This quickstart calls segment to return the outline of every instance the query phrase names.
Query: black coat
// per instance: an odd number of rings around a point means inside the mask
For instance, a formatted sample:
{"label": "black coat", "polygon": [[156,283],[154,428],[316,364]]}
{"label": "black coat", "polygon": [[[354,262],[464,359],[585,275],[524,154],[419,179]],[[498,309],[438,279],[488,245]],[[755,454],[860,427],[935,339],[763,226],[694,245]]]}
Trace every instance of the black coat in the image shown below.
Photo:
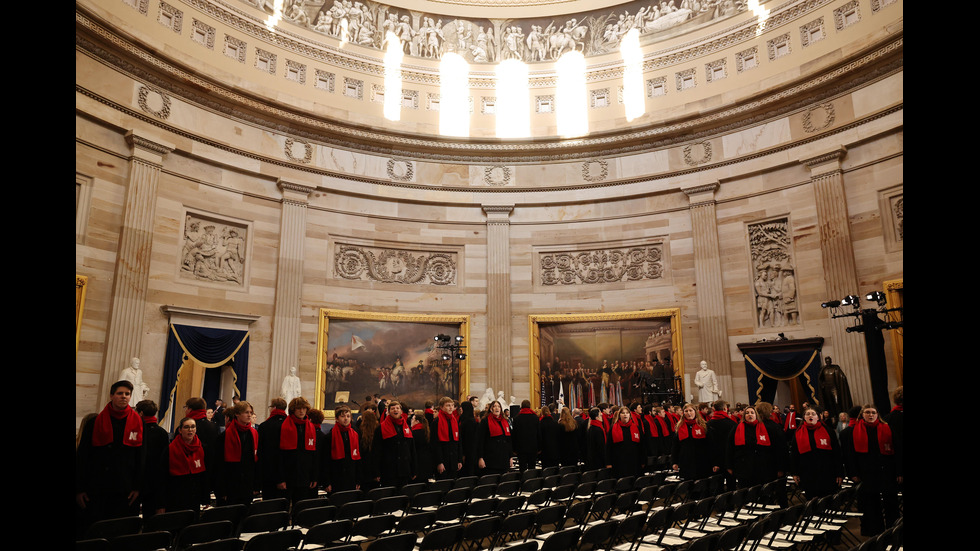
{"label": "black coat", "polygon": [[696,438],[690,433],[685,439],[680,439],[676,431],[672,437],[671,462],[679,467],[680,478],[687,480],[695,480],[711,476],[711,470],[710,441],[705,427],[705,438]]}
{"label": "black coat", "polygon": [[[439,419],[439,415],[437,412],[435,417],[430,424],[430,439],[431,459],[433,470],[438,477],[437,465],[443,464],[445,471],[442,476],[445,477],[455,477],[457,473],[457,468],[463,457],[462,437],[460,433],[454,434],[449,434],[449,441],[440,441],[438,431]],[[457,428],[461,434],[462,429],[461,425],[463,421],[457,420]],[[450,432],[452,432],[452,425],[450,420],[449,425]]]}
{"label": "black coat", "polygon": [[[616,422],[611,428],[607,443],[608,447],[607,456],[612,466],[612,474],[616,479],[628,476],[637,476],[642,473],[645,465],[645,458],[642,441],[634,442],[631,436],[631,426],[639,438],[641,428],[637,425],[628,425],[624,426]],[[616,442],[613,436],[615,432],[619,432],[621,436],[621,442]]]}
{"label": "black coat", "polygon": [[718,467],[722,470],[727,469],[726,456],[726,451],[731,432],[737,425],[737,422],[729,418],[720,418],[707,421],[710,461],[712,467]]}
{"label": "black coat", "polygon": [[275,415],[258,425],[259,443],[258,456],[260,472],[260,481],[263,499],[269,499],[286,495],[276,489],[277,484],[285,482],[282,467],[282,458],[279,448],[281,427],[286,416]]}
{"label": "black coat", "polygon": [[477,444],[479,424],[474,416],[473,405],[468,401],[460,404],[461,413],[458,423],[460,431],[461,457],[463,467],[460,476],[473,476],[477,471],[478,456],[477,453]]}
{"label": "black coat", "polygon": [[512,437],[505,433],[497,436],[491,436],[489,428],[490,414],[481,421],[477,434],[477,456],[483,459],[488,473],[501,473],[510,469],[510,459],[513,454]]}
{"label": "black coat", "polygon": [[221,460],[216,463],[217,479],[216,495],[223,498],[230,504],[240,503],[249,504],[253,498],[253,492],[261,489],[259,477],[257,455],[254,451],[253,435],[250,430],[238,431],[241,447],[241,453],[237,461],[226,461],[224,455],[225,440],[229,437],[231,431],[236,430],[233,424],[222,433],[219,443],[220,455]]}
{"label": "black coat", "polygon": [[318,450],[321,455],[321,464],[326,469],[321,482],[324,486],[330,485],[332,492],[351,490],[355,489],[360,483],[362,477],[361,470],[365,462],[359,450],[359,459],[353,459],[349,434],[358,434],[352,430],[346,433],[341,431],[341,440],[344,450],[343,458],[334,460],[332,454],[333,430],[337,430],[336,425],[325,435],[324,440],[325,445],[322,450],[318,446]]}
{"label": "black coat", "polygon": [[406,437],[399,426],[395,425],[396,430],[393,436],[387,438],[383,438],[381,425],[374,431],[372,459],[382,487],[389,486],[400,487],[414,478],[418,470],[416,449],[414,438]]}
{"label": "black coat", "polygon": [[787,449],[782,430],[779,426],[772,422],[765,423],[770,442],[768,446],[758,444],[756,434],[758,423],[754,425],[742,422],[745,427],[744,436],[744,445],[735,445],[738,426],[732,430],[726,450],[726,462],[729,468],[733,470],[739,488],[744,488],[772,481],[778,478],[778,473],[785,470]]}
{"label": "black coat", "polygon": [[167,460],[170,437],[167,431],[156,423],[143,423],[143,446],[145,450],[145,459],[146,465],[150,465],[149,475],[144,478],[143,486],[140,493],[140,498],[143,504],[145,515],[157,509],[165,507],[164,498],[164,490],[166,483],[166,477],[162,476],[158,467]]}
{"label": "black coat", "polygon": [[587,443],[586,470],[590,470],[601,469],[609,465],[607,456],[608,448],[606,441],[608,436],[602,428],[590,425],[587,434]]}
{"label": "black coat", "polygon": [[559,464],[560,456],[560,440],[563,429],[553,417],[549,415],[541,418],[539,425],[539,444],[542,467],[556,466]]}
{"label": "black coat", "polygon": [[[842,478],[844,473],[842,452],[836,433],[832,430],[826,430],[829,450],[818,448],[815,438],[815,431],[807,429],[805,423],[788,440],[791,452],[791,463],[790,470],[794,476],[799,476],[799,486],[807,499],[834,494],[838,490],[837,478]],[[797,437],[805,435],[809,443],[809,451],[800,454]]]}
{"label": "black coat", "polygon": [[524,454],[537,454],[539,450],[539,421],[537,415],[533,413],[518,414],[511,425],[514,452],[519,455]]}

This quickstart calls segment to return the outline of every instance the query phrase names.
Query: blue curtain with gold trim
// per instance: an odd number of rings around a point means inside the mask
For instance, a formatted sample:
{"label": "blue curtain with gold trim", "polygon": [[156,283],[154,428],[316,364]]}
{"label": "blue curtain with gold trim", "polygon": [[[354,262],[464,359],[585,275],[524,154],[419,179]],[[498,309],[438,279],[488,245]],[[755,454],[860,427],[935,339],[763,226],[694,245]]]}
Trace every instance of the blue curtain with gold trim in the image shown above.
{"label": "blue curtain with gold trim", "polygon": [[763,401],[772,403],[775,397],[778,381],[798,378],[807,400],[812,404],[819,402],[818,385],[818,376],[820,368],[820,352],[817,348],[808,350],[768,352],[758,351],[744,354],[744,358],[750,402]]}
{"label": "blue curtain with gold trim", "polygon": [[[173,414],[175,395],[182,375],[188,375],[183,370],[191,369],[194,364],[207,370],[204,376],[205,381],[211,380],[218,375],[219,368],[230,364],[234,370],[235,382],[235,392],[244,400],[246,396],[248,366],[249,332],[171,324],[166,351],[161,402],[160,409],[161,421],[169,425],[173,423]],[[214,397],[203,396],[210,406],[217,397],[217,387],[212,384]],[[193,395],[200,395],[200,391],[195,391]]]}

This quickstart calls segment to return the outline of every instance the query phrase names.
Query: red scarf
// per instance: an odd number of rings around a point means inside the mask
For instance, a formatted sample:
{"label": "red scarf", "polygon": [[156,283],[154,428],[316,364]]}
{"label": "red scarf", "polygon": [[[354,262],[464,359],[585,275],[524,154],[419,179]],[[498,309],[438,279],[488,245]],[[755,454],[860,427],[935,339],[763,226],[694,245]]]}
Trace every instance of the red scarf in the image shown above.
{"label": "red scarf", "polygon": [[455,416],[447,414],[440,409],[438,413],[438,423],[437,434],[439,442],[459,441],[459,434],[458,421]]}
{"label": "red scarf", "polygon": [[521,408],[519,412],[519,416],[521,414],[534,414],[534,411],[530,408]]}
{"label": "red scarf", "polygon": [[250,431],[252,435],[252,442],[253,448],[251,451],[254,459],[257,453],[257,449],[258,435],[257,430],[249,425],[244,425],[240,424],[236,417],[232,419],[225,431],[224,454],[224,461],[236,463],[241,462],[242,451],[241,446],[241,437],[238,431]]}
{"label": "red scarf", "polygon": [[788,412],[786,417],[785,430],[797,430],[796,416],[796,412]]}
{"label": "red scarf", "polygon": [[285,417],[287,416],[287,412],[281,409],[275,408],[274,407],[271,411],[269,418],[267,420],[277,416],[281,417]]}
{"label": "red scarf", "polygon": [[780,413],[776,410],[774,409],[770,415],[770,419],[778,424],[782,423],[781,422],[781,418]]}
{"label": "red scarf", "polygon": [[431,408],[425,408],[423,413],[434,416],[435,415],[435,411]]}
{"label": "red scarf", "polygon": [[147,417],[143,417],[143,424],[157,424],[158,420],[156,416],[151,416]]}
{"label": "red scarf", "polygon": [[769,436],[764,423],[758,420],[754,422],[743,421],[736,426],[734,440],[736,446],[741,446],[746,444],[745,437],[745,425],[750,425],[755,426],[756,440],[756,445],[765,446],[770,446]]}
{"label": "red scarf", "polygon": [[873,423],[868,423],[862,419],[861,421],[856,423],[853,430],[852,438],[855,452],[862,453],[868,453],[868,444],[867,427],[872,426],[876,427],[879,452],[883,455],[893,455],[894,451],[892,444],[892,435],[890,427],[885,423],[878,419]]}
{"label": "red scarf", "polygon": [[116,410],[109,402],[95,419],[93,428],[92,441],[92,446],[105,446],[113,443],[113,432],[111,419],[126,419],[123,435],[123,445],[134,447],[142,446],[143,432],[143,422],[135,410],[128,406],[122,410]]}
{"label": "red scarf", "polygon": [[195,419],[195,421],[199,421],[207,417],[205,409],[196,409],[192,410],[189,410],[187,417]]}
{"label": "red scarf", "polygon": [[294,415],[289,415],[287,419],[282,423],[280,434],[280,443],[279,448],[282,450],[297,450],[297,434],[299,425],[304,427],[304,449],[308,451],[314,451],[316,442],[315,429],[312,422],[307,418],[300,419]]}
{"label": "red scarf", "polygon": [[817,449],[831,450],[830,437],[826,428],[823,423],[818,421],[815,425],[810,425],[805,423],[795,433],[797,448],[801,454],[810,452],[811,450],[808,432],[813,434]]}
{"label": "red scarf", "polygon": [[488,428],[490,437],[497,437],[503,435],[509,436],[511,435],[508,421],[501,415],[500,417],[496,417],[491,414],[487,417],[488,423]]}
{"label": "red scarf", "polygon": [[727,419],[731,419],[731,418],[728,414],[723,411],[714,411],[709,418],[709,420]]}
{"label": "red scarf", "polygon": [[899,411],[903,411],[903,405],[895,405],[891,410],[891,412]]}
{"label": "red scarf", "polygon": [[359,449],[359,438],[357,432],[351,429],[350,425],[344,426],[337,423],[331,431],[331,459],[336,460],[345,459],[346,453],[342,437],[344,433],[348,433],[352,460],[360,460],[361,456]]}
{"label": "red scarf", "polygon": [[[405,421],[404,416],[400,417],[396,420],[390,416],[386,416],[384,420],[380,424],[381,433],[383,439],[388,439],[395,436],[400,430],[405,438],[413,438],[412,430]],[[399,425],[397,430],[394,425]]]}
{"label": "red scarf", "polygon": [[607,441],[607,434],[603,426],[602,422],[597,419],[595,420],[591,420],[590,418],[590,426],[596,427],[602,430],[602,433],[604,438],[604,442]]}
{"label": "red scarf", "polygon": [[689,437],[696,439],[702,439],[706,438],[706,429],[703,427],[694,420],[685,419],[680,425],[677,432],[678,440],[681,441]]}
{"label": "red scarf", "polygon": [[205,471],[204,458],[204,451],[199,438],[195,435],[190,444],[185,443],[182,437],[179,435],[169,444],[169,472],[171,475],[178,476],[201,473]]}
{"label": "red scarf", "polygon": [[610,419],[613,417],[610,415],[608,415],[603,412],[602,411],[601,416],[604,431],[608,433],[611,427]]}
{"label": "red scarf", "polygon": [[[640,432],[636,423],[632,419],[628,424],[618,420],[614,427],[614,430],[611,431],[613,443],[619,443],[623,441],[623,429],[627,430],[630,435],[633,442],[638,443],[640,442]],[[617,428],[620,430],[615,430]]]}
{"label": "red scarf", "polygon": [[665,414],[666,418],[670,420],[669,425],[672,426],[676,426],[680,419],[680,416],[671,412],[665,412]]}

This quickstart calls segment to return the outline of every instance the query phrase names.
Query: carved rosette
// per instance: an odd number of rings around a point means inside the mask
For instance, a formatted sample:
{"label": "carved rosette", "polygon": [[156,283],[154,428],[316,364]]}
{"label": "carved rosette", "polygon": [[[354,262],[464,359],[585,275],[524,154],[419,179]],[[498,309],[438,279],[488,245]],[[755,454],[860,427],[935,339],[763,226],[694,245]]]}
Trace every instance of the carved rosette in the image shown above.
{"label": "carved rosette", "polygon": [[456,255],[452,253],[432,252],[421,252],[384,248],[372,248],[353,245],[337,244],[334,266],[335,274],[343,279],[387,283],[418,285],[426,284],[435,285],[455,285],[457,270]]}
{"label": "carved rosette", "polygon": [[541,280],[543,285],[566,285],[607,283],[662,278],[664,270],[662,244],[650,246],[541,254],[539,263]]}

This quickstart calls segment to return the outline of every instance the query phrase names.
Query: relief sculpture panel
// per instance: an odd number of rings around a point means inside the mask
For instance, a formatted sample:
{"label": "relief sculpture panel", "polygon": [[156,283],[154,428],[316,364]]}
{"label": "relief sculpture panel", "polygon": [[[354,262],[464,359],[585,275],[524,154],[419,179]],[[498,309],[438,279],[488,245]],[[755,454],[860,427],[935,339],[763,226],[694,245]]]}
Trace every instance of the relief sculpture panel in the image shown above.
{"label": "relief sculpture panel", "polygon": [[436,285],[445,286],[457,284],[457,272],[458,252],[446,252],[420,251],[373,247],[338,243],[335,247],[334,262],[334,274],[342,279],[388,283],[418,285]]}
{"label": "relief sculpture panel", "polygon": [[747,225],[752,269],[757,329],[800,325],[797,282],[793,250],[788,218],[784,217]]}
{"label": "relief sculpture panel", "polygon": [[183,245],[179,271],[180,277],[206,281],[244,285],[246,272],[248,225],[188,212],[185,216],[183,236]]}
{"label": "relief sculpture panel", "polygon": [[663,242],[648,245],[558,252],[539,253],[538,264],[541,285],[566,285],[589,284],[662,279],[664,274]]}

